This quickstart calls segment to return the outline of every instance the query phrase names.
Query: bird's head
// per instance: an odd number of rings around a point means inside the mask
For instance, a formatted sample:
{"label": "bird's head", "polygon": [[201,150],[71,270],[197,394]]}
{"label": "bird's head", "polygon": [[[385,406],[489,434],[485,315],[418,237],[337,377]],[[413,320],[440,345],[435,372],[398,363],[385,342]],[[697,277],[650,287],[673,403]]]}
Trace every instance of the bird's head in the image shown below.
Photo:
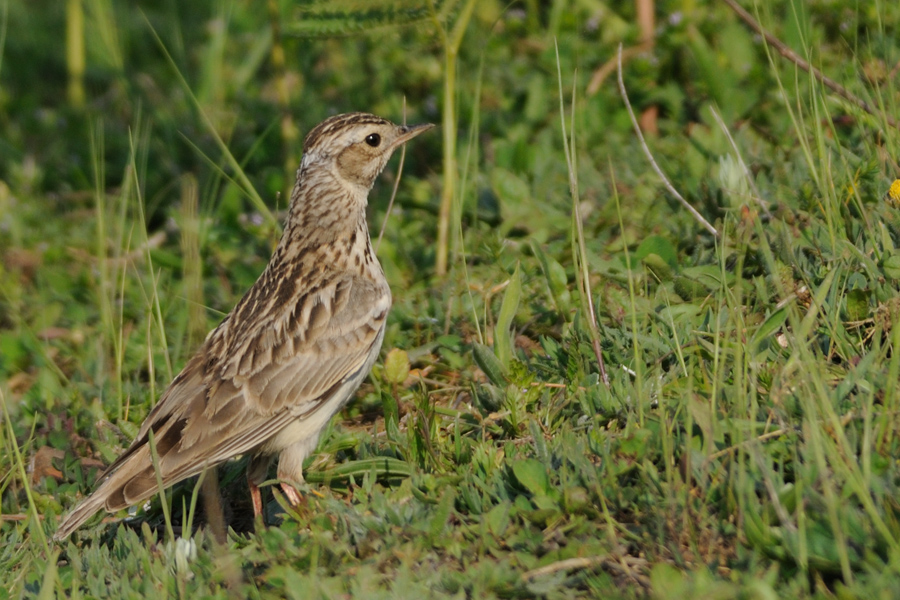
{"label": "bird's head", "polygon": [[432,128],[432,124],[412,125],[397,125],[383,118],[367,113],[348,113],[334,116],[322,122],[309,132],[305,140],[302,166],[306,168],[316,165],[317,169],[327,170],[337,176],[341,181],[368,191],[385,166],[395,149],[414,137]]}

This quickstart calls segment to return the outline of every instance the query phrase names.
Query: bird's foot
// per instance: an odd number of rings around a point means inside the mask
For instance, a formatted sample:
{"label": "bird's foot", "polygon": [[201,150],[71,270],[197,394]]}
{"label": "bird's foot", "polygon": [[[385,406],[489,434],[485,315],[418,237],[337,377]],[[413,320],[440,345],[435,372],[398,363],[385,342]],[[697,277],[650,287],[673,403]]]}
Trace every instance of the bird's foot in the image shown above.
{"label": "bird's foot", "polygon": [[280,485],[287,499],[291,506],[295,507],[299,505],[302,501],[302,497],[295,487],[288,483],[282,482]]}

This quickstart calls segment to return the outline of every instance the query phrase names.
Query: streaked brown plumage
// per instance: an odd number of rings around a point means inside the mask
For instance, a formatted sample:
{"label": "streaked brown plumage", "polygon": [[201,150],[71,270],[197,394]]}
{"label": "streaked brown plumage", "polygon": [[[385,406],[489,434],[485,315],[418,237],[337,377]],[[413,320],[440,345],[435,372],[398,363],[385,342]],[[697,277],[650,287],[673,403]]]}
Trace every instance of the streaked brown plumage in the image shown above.
{"label": "streaked brown plumage", "polygon": [[[157,492],[156,474],[151,459],[149,438],[152,430],[163,483],[166,487],[240,454],[253,454],[247,473],[256,513],[262,508],[258,485],[264,480],[271,458],[279,455],[278,478],[286,482],[303,482],[302,462],[317,443],[320,431],[353,394],[379,354],[392,295],[372,249],[365,217],[368,192],[395,149],[433,125],[399,126],[372,114],[350,113],[329,118],[308,133],[283,235],[264,272],[168,387],[143,424],[134,442],[107,470],[98,489],[63,519],[54,537],[63,539],[101,508],[113,512],[144,501]],[[301,499],[293,486],[281,484],[293,504]]]}

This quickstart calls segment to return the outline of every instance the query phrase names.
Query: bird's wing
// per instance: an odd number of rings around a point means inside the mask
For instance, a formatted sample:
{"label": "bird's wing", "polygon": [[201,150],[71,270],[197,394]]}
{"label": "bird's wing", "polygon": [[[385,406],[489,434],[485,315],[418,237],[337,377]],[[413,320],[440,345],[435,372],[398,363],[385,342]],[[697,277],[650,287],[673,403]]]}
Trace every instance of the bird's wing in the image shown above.
{"label": "bird's wing", "polygon": [[106,509],[117,510],[144,500],[156,491],[156,476],[150,457],[149,437],[152,432],[165,487],[239,454],[253,450],[295,419],[311,413],[330,399],[343,382],[359,373],[377,347],[391,301],[388,287],[360,277],[347,275],[321,279],[315,290],[289,305],[264,304],[262,326],[238,329],[234,324],[247,297],[209,337],[203,347],[174,380],[145,421],[135,441],[107,471],[109,488]]}

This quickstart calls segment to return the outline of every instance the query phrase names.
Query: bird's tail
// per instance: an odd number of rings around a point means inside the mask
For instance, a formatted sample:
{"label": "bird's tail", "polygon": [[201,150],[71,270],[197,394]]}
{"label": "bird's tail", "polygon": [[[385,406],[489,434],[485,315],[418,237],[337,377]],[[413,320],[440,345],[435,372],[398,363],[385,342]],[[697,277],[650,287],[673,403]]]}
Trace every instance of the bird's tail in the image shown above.
{"label": "bird's tail", "polygon": [[[149,449],[145,446],[137,446],[124,455],[111,468],[112,470],[93,493],[76,506],[61,522],[53,538],[58,541],[63,540],[101,509],[112,513],[147,500],[158,491],[156,475],[149,456]],[[164,488],[179,480],[163,475]]]}
{"label": "bird's tail", "polygon": [[108,494],[102,493],[107,481],[95,492],[81,502],[68,514],[63,519],[52,538],[57,541],[62,541],[96,513],[105,507]]}

